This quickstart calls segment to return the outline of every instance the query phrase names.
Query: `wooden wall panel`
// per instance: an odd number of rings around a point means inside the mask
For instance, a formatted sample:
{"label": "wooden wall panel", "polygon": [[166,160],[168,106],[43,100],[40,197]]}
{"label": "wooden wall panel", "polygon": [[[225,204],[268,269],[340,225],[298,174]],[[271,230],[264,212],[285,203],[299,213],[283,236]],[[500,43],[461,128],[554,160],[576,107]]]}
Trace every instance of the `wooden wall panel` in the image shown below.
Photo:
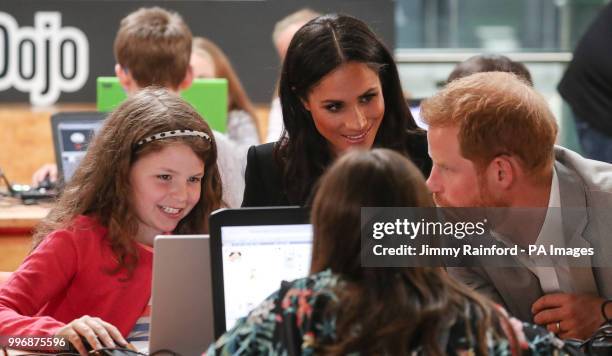
{"label": "wooden wall panel", "polygon": [[[13,183],[30,184],[32,174],[45,163],[55,162],[51,130],[50,118],[52,114],[62,111],[95,111],[95,104],[65,104],[43,108],[37,108],[24,104],[0,104],[0,167]],[[265,104],[259,104],[255,106],[261,124],[260,131],[264,138],[267,130],[269,106]],[[0,181],[0,188],[4,188],[2,183]]]}
{"label": "wooden wall panel", "polygon": [[30,184],[33,172],[44,164],[54,162],[55,160],[51,133],[50,118],[53,113],[60,111],[94,111],[96,107],[92,104],[77,104],[61,105],[44,108],[34,108],[25,104],[1,104],[0,109],[0,167],[13,183],[19,183]]}

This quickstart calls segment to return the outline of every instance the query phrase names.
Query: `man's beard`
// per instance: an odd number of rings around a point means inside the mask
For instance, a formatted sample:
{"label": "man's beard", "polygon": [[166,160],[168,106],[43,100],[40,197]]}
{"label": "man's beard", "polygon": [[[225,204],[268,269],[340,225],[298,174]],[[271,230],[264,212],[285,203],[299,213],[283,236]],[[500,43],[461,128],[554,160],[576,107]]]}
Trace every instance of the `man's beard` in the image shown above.
{"label": "man's beard", "polygon": [[504,200],[496,198],[493,195],[490,191],[488,185],[485,180],[479,177],[478,182],[478,191],[476,195],[471,200],[462,202],[460,206],[451,203],[442,197],[433,192],[434,203],[438,207],[506,207],[510,206],[510,203]]}

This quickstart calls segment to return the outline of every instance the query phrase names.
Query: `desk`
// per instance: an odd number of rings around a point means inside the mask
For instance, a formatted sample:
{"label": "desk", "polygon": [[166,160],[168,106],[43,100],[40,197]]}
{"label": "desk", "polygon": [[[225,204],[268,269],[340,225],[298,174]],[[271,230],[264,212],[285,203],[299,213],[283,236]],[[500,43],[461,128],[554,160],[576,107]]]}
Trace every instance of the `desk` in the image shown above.
{"label": "desk", "polygon": [[22,205],[18,199],[4,197],[0,199],[0,271],[14,271],[21,263],[30,250],[32,242],[31,238],[33,229],[35,228],[39,221],[46,217],[50,209],[50,204],[32,205]]}

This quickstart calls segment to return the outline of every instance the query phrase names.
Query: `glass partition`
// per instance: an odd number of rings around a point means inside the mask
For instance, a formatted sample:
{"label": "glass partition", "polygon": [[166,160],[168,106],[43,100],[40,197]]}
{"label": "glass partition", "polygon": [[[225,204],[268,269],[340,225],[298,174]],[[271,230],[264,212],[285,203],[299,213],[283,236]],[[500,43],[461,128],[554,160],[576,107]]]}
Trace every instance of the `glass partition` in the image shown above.
{"label": "glass partition", "polygon": [[441,87],[456,64],[473,55],[484,53],[494,53],[503,54],[526,65],[533,76],[535,88],[546,97],[561,127],[559,143],[577,150],[573,121],[555,88],[563,75],[565,66],[571,59],[571,52],[586,29],[598,12],[609,1],[603,0],[397,0],[395,16],[396,32],[396,56],[405,93],[409,98],[420,99],[430,96]]}

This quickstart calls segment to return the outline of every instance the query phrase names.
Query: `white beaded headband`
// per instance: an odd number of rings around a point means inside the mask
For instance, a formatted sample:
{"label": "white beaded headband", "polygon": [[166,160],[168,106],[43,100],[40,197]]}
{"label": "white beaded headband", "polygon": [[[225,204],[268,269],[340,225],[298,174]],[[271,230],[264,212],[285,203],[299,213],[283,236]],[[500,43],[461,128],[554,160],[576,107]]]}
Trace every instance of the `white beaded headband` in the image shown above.
{"label": "white beaded headband", "polygon": [[194,136],[201,137],[211,143],[211,138],[207,133],[199,131],[189,130],[171,130],[173,131],[168,131],[155,134],[147,137],[137,142],[136,146],[140,146],[153,141],[172,137],[185,136]]}

